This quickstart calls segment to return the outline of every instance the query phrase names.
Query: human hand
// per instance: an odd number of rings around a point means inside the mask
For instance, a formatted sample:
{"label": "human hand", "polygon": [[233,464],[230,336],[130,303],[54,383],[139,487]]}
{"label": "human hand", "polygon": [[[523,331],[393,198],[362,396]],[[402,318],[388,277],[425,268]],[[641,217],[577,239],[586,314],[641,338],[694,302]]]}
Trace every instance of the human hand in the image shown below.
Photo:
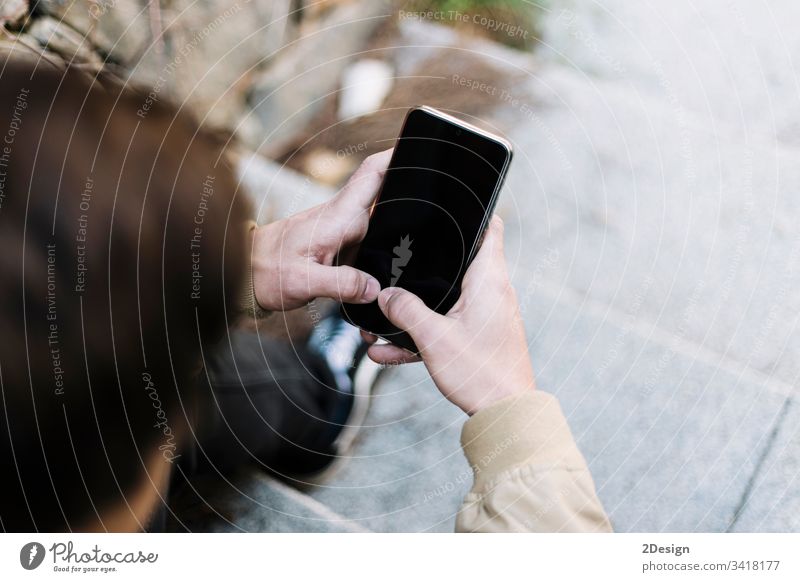
{"label": "human hand", "polygon": [[[487,230],[482,246],[464,277],[460,299],[445,316],[431,310],[414,293],[398,288],[387,288],[380,292],[378,303],[383,313],[394,325],[409,333],[420,351],[420,357],[392,344],[372,345],[369,349],[369,357],[378,363],[391,364],[418,361],[421,357],[435,383],[444,396],[470,415],[507,396],[536,388],[516,293],[510,283],[504,258],[502,221],[494,216]],[[375,336],[362,332],[367,341],[374,343]]]}
{"label": "human hand", "polygon": [[334,199],[288,218],[256,228],[253,236],[252,259],[253,284],[256,299],[263,309],[272,311],[295,309],[318,297],[326,297],[349,303],[368,303],[375,300],[380,290],[378,281],[366,273],[349,266],[333,266],[333,262],[340,249],[361,241],[366,234],[369,218],[369,210],[376,196],[393,151],[387,150],[366,159]]}

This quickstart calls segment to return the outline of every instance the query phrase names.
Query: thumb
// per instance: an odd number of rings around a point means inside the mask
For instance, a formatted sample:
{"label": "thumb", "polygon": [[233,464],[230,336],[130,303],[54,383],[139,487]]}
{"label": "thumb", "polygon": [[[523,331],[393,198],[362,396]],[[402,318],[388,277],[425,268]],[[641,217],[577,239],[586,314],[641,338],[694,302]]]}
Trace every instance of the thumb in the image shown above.
{"label": "thumb", "polygon": [[418,296],[406,290],[396,287],[390,287],[381,291],[378,297],[378,305],[383,313],[391,323],[409,334],[420,349],[425,350],[430,339],[437,336],[437,329],[444,323],[445,317],[428,308]]}
{"label": "thumb", "polygon": [[332,298],[340,302],[361,304],[375,301],[380,290],[380,284],[376,279],[366,273],[349,266],[329,266],[319,265],[311,269],[309,276],[309,291],[312,296]]}

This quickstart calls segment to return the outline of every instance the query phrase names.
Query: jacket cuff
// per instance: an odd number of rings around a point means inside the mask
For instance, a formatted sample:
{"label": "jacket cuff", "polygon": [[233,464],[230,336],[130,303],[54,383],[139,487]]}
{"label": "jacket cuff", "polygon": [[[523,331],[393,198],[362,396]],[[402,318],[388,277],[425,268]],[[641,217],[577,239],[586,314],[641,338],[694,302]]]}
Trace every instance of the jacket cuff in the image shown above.
{"label": "jacket cuff", "polygon": [[465,424],[462,430],[461,443],[468,461],[473,468],[475,479],[473,491],[478,491],[490,485],[504,472],[524,464],[569,469],[585,469],[585,462],[574,441],[566,420],[555,396],[536,390],[530,390],[506,398],[474,414]]}
{"label": "jacket cuff", "polygon": [[249,252],[249,258],[247,262],[245,279],[239,303],[240,311],[246,315],[258,319],[265,317],[271,313],[261,307],[256,298],[254,288],[252,268],[252,233],[257,227],[257,223],[251,220],[247,224],[246,230],[248,238],[247,248]]}

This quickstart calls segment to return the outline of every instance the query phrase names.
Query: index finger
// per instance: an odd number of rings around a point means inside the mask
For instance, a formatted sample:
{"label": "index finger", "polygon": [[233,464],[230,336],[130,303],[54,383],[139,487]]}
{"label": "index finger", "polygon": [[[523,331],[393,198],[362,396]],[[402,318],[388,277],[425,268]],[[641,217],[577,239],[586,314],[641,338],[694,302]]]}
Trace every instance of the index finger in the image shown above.
{"label": "index finger", "polygon": [[390,162],[394,149],[392,148],[372,155],[365,159],[345,185],[337,197],[337,201],[356,206],[361,209],[368,209],[372,204],[379,190],[386,170]]}

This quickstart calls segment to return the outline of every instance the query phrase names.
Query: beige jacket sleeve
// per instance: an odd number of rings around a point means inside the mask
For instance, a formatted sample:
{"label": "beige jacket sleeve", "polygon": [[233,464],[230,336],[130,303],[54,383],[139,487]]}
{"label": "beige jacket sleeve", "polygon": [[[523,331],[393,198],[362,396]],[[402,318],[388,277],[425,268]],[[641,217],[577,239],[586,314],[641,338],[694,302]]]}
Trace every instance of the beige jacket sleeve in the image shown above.
{"label": "beige jacket sleeve", "polygon": [[518,396],[509,397],[473,415],[464,426],[461,439],[463,448],[474,473],[474,485],[465,499],[457,517],[456,532],[611,532],[610,523],[596,494],[593,481],[585,461],[577,447],[556,398],[544,392],[530,391]]}

